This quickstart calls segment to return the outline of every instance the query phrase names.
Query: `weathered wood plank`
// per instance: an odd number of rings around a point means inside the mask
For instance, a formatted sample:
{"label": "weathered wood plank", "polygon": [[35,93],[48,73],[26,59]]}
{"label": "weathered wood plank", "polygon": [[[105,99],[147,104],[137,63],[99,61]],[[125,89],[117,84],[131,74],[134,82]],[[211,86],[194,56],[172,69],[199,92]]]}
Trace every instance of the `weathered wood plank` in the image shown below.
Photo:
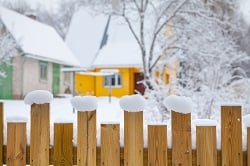
{"label": "weathered wood plank", "polygon": [[68,165],[73,165],[73,141],[72,143],[73,137],[73,123],[55,123],[54,126],[54,164],[55,166]]}
{"label": "weathered wood plank", "polygon": [[127,166],[143,166],[143,113],[142,111],[138,112],[132,112],[124,111],[124,165]]}
{"label": "weathered wood plank", "polygon": [[[146,148],[144,148],[143,152],[143,157],[144,163],[143,161],[143,166],[148,166],[148,149]],[[95,148],[97,149],[96,153],[97,157],[96,160],[97,166],[101,166],[101,148],[99,147]],[[123,166],[124,164],[124,148],[121,147],[120,150],[120,166]],[[196,150],[192,150],[192,166],[197,166]],[[28,145],[26,148],[26,164],[29,165],[30,163],[30,148]],[[77,165],[77,149],[78,148],[74,147],[73,152],[73,165]],[[7,152],[7,146],[3,146],[3,164],[6,164]],[[170,149],[168,149],[168,165],[172,165],[172,150]],[[53,155],[54,148],[52,147],[50,150],[49,155],[50,153],[50,165],[53,165],[54,162]],[[217,165],[220,166],[221,166],[221,151],[217,150]],[[243,166],[247,166],[247,153],[245,150],[243,153]]]}
{"label": "weathered wood plank", "polygon": [[45,104],[32,104],[31,107],[31,122],[30,133],[31,131],[30,138],[30,165],[33,166],[44,166],[49,165],[49,149],[50,129],[50,119],[49,104],[47,103]]}
{"label": "weathered wood plank", "polygon": [[95,111],[90,111],[82,112],[78,111],[77,120],[78,118],[77,123],[78,128],[77,131],[78,135],[77,136],[77,147],[78,145],[77,152],[77,165],[80,166],[92,165],[96,165],[96,111],[94,110]]}
{"label": "weathered wood plank", "polygon": [[26,123],[24,122],[15,123],[9,122],[7,125],[7,166],[22,166],[26,165]]}
{"label": "weathered wood plank", "polygon": [[172,165],[175,166],[180,166],[178,165],[187,166],[191,166],[192,164],[192,155],[191,126],[191,113],[185,114],[180,113],[173,111],[171,111],[172,131]]}
{"label": "weathered wood plank", "polygon": [[222,106],[221,109],[221,131],[222,151],[222,165],[225,166],[239,166],[243,165],[242,144],[242,121],[241,110],[241,106]]}
{"label": "weathered wood plank", "polygon": [[104,166],[120,166],[120,138],[120,125],[118,124],[101,124],[101,165]]}
{"label": "weathered wood plank", "polygon": [[247,127],[247,160],[248,158],[247,162],[247,166],[250,166],[250,127]]}
{"label": "weathered wood plank", "polygon": [[[4,107],[3,109],[4,103],[0,102],[0,147],[3,147],[3,131],[4,117]],[[3,165],[3,148],[0,148],[0,165]]]}
{"label": "weathered wood plank", "polygon": [[217,152],[216,133],[216,126],[197,126],[196,129],[196,140],[197,158],[197,166],[208,166],[217,165]]}
{"label": "weathered wood plank", "polygon": [[149,125],[148,128],[148,166],[167,166],[167,126],[165,125]]}

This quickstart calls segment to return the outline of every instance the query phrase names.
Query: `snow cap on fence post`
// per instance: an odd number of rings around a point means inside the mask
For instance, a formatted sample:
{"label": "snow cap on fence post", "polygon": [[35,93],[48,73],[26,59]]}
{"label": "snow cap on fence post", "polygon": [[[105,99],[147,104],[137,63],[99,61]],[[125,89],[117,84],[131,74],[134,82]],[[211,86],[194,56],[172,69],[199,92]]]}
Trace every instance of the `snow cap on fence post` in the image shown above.
{"label": "snow cap on fence post", "polygon": [[170,111],[172,110],[173,111],[186,114],[192,112],[193,106],[191,98],[183,96],[169,95],[171,96],[166,97],[163,102],[164,106]]}
{"label": "snow cap on fence post", "polygon": [[98,104],[97,103],[97,98],[94,96],[76,96],[71,99],[71,105],[77,110],[81,112],[89,111],[93,111],[97,109]]}
{"label": "snow cap on fence post", "polygon": [[120,99],[119,103],[121,108],[126,111],[131,112],[139,112],[144,110],[145,106],[145,100],[143,96],[139,95],[131,95],[129,96],[124,96]]}
{"label": "snow cap on fence post", "polygon": [[22,122],[27,123],[29,121],[27,117],[23,116],[10,116],[6,117],[6,122],[11,123],[18,123]]}
{"label": "snow cap on fence post", "polygon": [[46,90],[35,90],[30,92],[25,96],[24,101],[24,103],[30,105],[35,104],[33,103],[38,104],[42,104],[49,103],[53,100],[53,96],[52,93]]}
{"label": "snow cap on fence post", "polygon": [[195,126],[207,126],[205,127],[210,126],[217,126],[218,124],[219,123],[215,120],[209,119],[194,119],[193,121],[192,119],[192,124]]}

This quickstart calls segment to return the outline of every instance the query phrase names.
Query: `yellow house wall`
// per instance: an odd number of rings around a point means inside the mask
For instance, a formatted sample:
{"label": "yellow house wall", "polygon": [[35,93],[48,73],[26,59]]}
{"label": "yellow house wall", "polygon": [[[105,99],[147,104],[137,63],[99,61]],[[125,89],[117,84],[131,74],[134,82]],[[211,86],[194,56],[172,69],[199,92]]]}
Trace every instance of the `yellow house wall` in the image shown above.
{"label": "yellow house wall", "polygon": [[[115,68],[118,69],[122,79],[122,83],[120,87],[112,87],[111,91],[111,95],[113,96],[120,97],[122,96],[131,94],[131,92],[132,86],[131,86],[134,81],[132,74],[133,72],[130,71],[133,69],[125,68]],[[104,77],[96,77],[96,96],[107,96],[109,93],[109,88],[105,87],[104,86]],[[96,69],[97,72],[101,70],[102,69]]]}
{"label": "yellow house wall", "polygon": [[[78,73],[76,73],[75,78],[75,83],[76,95],[87,95],[104,96],[108,96],[109,94],[109,88],[105,87],[104,86],[104,77],[102,76],[90,76],[82,75]],[[121,97],[125,95],[129,95],[134,94],[135,82],[134,74],[137,73],[141,72],[140,69],[134,68],[108,68],[111,69],[118,69],[121,74],[122,78],[122,83],[121,87],[113,87],[111,91],[111,96]],[[175,80],[176,78],[176,69],[172,70],[169,70],[165,69],[164,74],[165,75],[169,75],[169,81],[171,80]],[[99,68],[94,71],[98,72],[104,68]],[[173,64],[172,68],[176,68],[178,66],[175,64]],[[164,79],[167,78],[164,75]],[[168,80],[164,80],[165,83]],[[156,73],[157,77],[158,73]]]}
{"label": "yellow house wall", "polygon": [[88,76],[79,74],[81,73],[76,73],[75,76],[75,85],[76,95],[96,95],[95,92],[95,77],[93,76]]}

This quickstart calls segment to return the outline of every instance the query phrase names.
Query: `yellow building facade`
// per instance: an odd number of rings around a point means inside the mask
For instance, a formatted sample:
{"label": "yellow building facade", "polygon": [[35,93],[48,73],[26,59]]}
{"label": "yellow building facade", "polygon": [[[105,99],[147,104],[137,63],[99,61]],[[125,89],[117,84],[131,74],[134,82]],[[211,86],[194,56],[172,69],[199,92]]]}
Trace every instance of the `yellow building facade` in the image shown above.
{"label": "yellow building facade", "polygon": [[[107,96],[109,95],[117,97],[121,97],[121,96],[134,94],[139,92],[143,94],[145,90],[144,85],[139,81],[143,80],[143,74],[140,68],[108,68],[108,70],[118,70],[117,76],[118,74],[120,78],[116,77],[118,76],[112,78],[112,80],[111,84],[107,84],[107,78],[110,76],[91,75],[87,75],[83,73],[76,73],[75,78],[75,86],[76,94],[79,95],[86,95],[103,96]],[[174,78],[176,74],[175,72],[169,72],[166,69],[163,76],[163,80],[165,84],[169,83],[170,78]],[[99,72],[105,68],[98,68],[92,71],[93,72]],[[156,75],[157,77],[157,72]]]}

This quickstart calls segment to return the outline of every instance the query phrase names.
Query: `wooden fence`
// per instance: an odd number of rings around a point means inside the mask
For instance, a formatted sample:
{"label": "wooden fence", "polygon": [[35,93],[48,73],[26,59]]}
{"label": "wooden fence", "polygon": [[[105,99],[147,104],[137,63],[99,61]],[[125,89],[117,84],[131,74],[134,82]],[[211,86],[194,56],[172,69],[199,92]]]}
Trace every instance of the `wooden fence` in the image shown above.
{"label": "wooden fence", "polygon": [[[250,165],[250,161],[246,160],[250,157],[250,144],[247,145],[247,151],[243,153],[242,146],[242,118],[240,106],[222,106],[221,113],[221,150],[217,150],[216,139],[216,126],[200,126],[196,128],[196,150],[192,150],[191,142],[191,113],[187,114],[183,114],[172,111],[172,149],[167,149],[167,125],[148,125],[148,148],[143,148],[143,112],[130,112],[124,111],[124,147],[120,147],[120,124],[101,124],[101,146],[97,148],[96,141],[96,111],[82,112],[78,112],[77,125],[77,147],[74,147],[72,142],[73,136],[73,123],[58,123],[54,124],[54,145],[50,147],[49,142],[50,131],[49,133],[49,104],[33,104],[31,107],[31,117],[30,146],[26,145],[26,122],[8,122],[7,127],[7,145],[3,145],[3,132],[0,132],[0,147],[4,147],[0,151],[0,165],[6,164],[10,166],[16,166],[29,164],[35,166],[58,165],[63,165],[68,166],[72,165],[85,166],[117,166],[121,165],[132,166],[164,166],[168,165],[179,166],[189,166],[193,165],[204,166],[211,166],[215,165],[232,166]],[[3,131],[3,103],[0,103],[0,130]],[[250,128],[248,128],[247,140],[250,141],[250,135],[249,137]]]}

